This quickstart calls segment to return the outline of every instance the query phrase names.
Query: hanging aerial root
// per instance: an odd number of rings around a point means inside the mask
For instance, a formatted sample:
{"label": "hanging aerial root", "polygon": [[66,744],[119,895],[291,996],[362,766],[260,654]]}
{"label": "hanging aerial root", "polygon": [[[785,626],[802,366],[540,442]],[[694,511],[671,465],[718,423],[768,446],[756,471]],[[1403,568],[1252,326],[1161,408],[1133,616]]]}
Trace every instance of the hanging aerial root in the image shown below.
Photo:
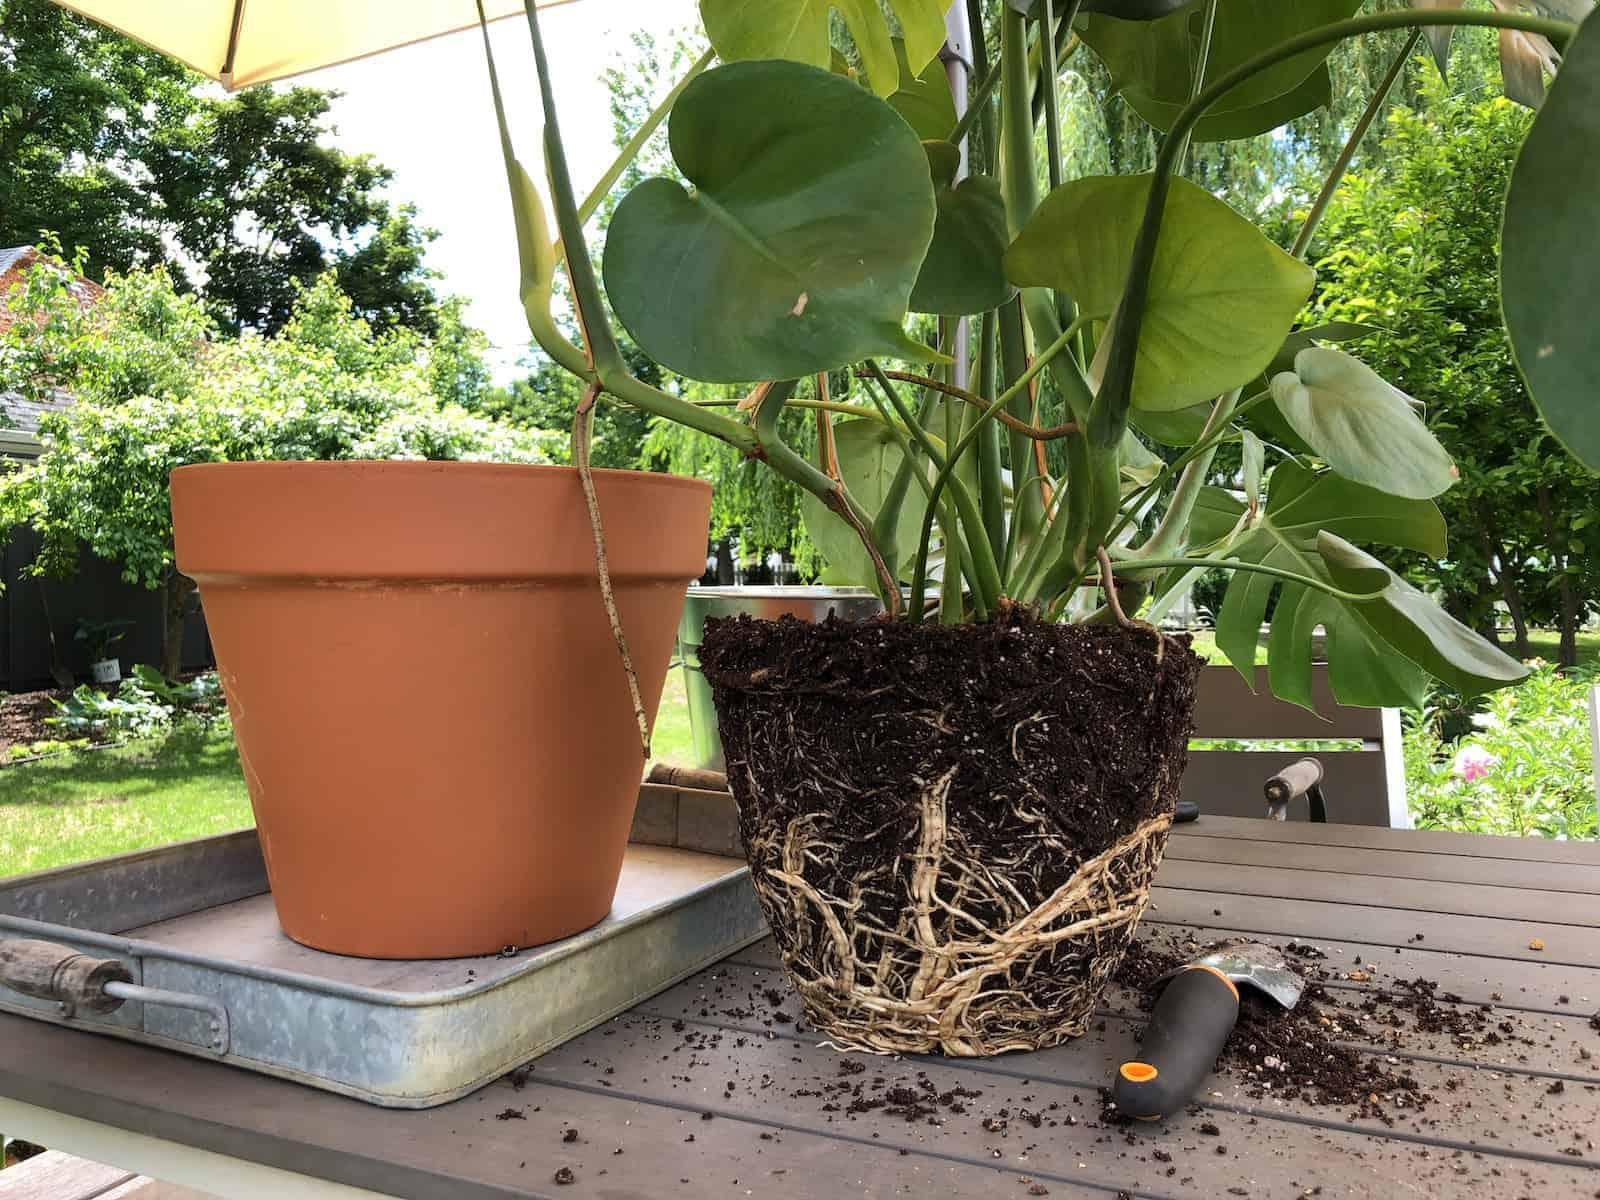
{"label": "hanging aerial root", "polygon": [[602,522],[590,464],[590,447],[593,409],[600,393],[600,385],[594,382],[586,391],[575,413],[573,448],[594,542],[597,573],[606,614],[626,677],[630,699],[638,728],[644,761],[648,762],[651,756],[651,742],[648,718],[643,702],[637,672],[630,653],[615,601]]}

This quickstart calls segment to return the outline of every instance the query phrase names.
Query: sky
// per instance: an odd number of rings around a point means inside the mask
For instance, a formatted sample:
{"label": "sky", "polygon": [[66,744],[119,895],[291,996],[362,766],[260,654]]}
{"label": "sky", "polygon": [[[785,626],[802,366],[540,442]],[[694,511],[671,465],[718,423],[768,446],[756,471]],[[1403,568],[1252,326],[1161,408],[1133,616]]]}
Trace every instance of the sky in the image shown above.
{"label": "sky", "polygon": [[[351,152],[369,152],[395,172],[389,195],[417,205],[422,223],[440,231],[427,256],[428,266],[442,274],[435,287],[470,299],[469,319],[489,335],[498,381],[514,378],[529,340],[517,294],[518,274],[514,230],[479,32],[471,30],[299,77],[295,82],[345,92],[333,107],[334,143]],[[698,25],[694,0],[583,0],[540,13],[565,142],[580,199],[615,157],[603,70],[629,48],[628,33],[645,29],[661,38],[679,28]],[[524,21],[512,18],[491,24],[492,43],[518,154],[543,190],[540,144],[542,120],[531,47]]]}

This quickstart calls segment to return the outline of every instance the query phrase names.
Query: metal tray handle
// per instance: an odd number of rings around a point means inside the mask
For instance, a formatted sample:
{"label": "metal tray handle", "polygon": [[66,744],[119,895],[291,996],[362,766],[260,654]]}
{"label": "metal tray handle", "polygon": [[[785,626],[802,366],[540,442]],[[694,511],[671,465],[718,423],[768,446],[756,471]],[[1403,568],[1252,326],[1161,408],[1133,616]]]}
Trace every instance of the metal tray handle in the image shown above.
{"label": "metal tray handle", "polygon": [[125,1001],[186,1009],[210,1015],[208,1048],[218,1054],[227,1054],[231,1033],[226,1007],[214,999],[136,985],[131,970],[117,959],[96,959],[64,945],[31,939],[9,939],[0,941],[0,985],[33,998],[56,1003],[61,1017],[69,1020],[80,1013],[102,1015],[117,1011]]}

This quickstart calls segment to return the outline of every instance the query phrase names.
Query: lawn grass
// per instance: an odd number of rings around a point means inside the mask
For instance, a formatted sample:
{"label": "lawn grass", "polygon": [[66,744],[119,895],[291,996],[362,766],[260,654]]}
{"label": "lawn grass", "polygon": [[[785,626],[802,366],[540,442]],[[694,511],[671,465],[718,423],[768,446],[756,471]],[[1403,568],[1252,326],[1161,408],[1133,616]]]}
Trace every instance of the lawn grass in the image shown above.
{"label": "lawn grass", "polygon": [[186,732],[115,749],[58,755],[35,763],[0,768],[0,878],[250,826],[253,819],[231,732],[225,728],[211,733]]}
{"label": "lawn grass", "polygon": [[692,736],[685,688],[684,669],[675,665],[669,672],[662,693],[660,706],[652,736],[652,756],[654,760],[677,765],[694,765]]}

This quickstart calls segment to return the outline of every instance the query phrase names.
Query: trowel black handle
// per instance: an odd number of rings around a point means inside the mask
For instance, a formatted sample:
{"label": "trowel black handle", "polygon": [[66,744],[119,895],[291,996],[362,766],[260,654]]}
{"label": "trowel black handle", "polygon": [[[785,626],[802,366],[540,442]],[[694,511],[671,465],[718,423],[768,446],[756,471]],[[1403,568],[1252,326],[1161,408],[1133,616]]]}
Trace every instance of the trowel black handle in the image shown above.
{"label": "trowel black handle", "polygon": [[1196,965],[1183,969],[1167,985],[1155,1005],[1136,1060],[1121,1064],[1112,1088],[1114,1101],[1122,1115],[1150,1120],[1164,1118],[1187,1104],[1211,1070],[1238,1018],[1239,998],[1236,986],[1214,968]]}

